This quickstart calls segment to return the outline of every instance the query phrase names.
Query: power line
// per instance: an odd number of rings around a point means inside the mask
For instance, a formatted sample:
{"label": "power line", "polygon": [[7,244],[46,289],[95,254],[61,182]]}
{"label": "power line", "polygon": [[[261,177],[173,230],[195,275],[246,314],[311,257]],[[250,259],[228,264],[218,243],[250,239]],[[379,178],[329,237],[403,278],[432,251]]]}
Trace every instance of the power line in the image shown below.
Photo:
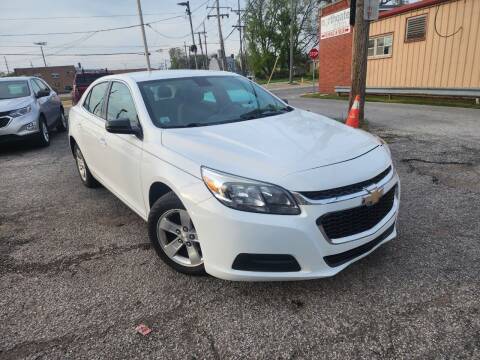
{"label": "power line", "polygon": [[[79,16],[68,16],[46,17],[36,17],[14,18],[0,18],[0,21],[12,21],[33,20],[46,20],[69,19],[74,19],[97,18],[102,18],[125,17],[137,17],[139,14],[112,14],[110,15],[101,15]],[[180,14],[180,12],[164,12],[160,13],[150,13],[142,14],[145,16],[153,16],[171,14]]]}
{"label": "power line", "polygon": [[[47,56],[52,57],[52,56],[56,57],[77,56],[104,56],[125,55],[143,55],[146,53],[142,52],[118,52],[114,53],[81,53],[59,54],[47,54]],[[21,53],[2,53],[0,56],[36,56],[39,54],[27,53],[29,54]]]}
{"label": "power line", "polygon": [[[141,24],[137,24],[133,25],[120,27],[99,29],[85,31],[63,32],[41,33],[14,34],[0,34],[0,36],[5,37],[29,36],[40,36],[59,35],[82,34],[92,33],[97,32],[105,32],[132,28],[141,26]],[[168,18],[162,19],[145,23],[146,26],[151,26],[149,25],[173,19],[184,17],[182,16],[176,16]]]}

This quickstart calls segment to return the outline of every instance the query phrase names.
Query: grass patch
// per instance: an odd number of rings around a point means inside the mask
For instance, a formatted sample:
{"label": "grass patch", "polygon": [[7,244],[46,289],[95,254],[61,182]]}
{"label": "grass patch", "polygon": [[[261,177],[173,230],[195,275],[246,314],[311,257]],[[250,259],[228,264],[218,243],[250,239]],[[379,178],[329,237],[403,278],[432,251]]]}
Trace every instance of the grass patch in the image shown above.
{"label": "grass patch", "polygon": [[[480,104],[476,104],[474,99],[462,99],[440,98],[415,97],[413,96],[391,96],[391,97],[383,95],[366,95],[366,101],[369,102],[398,103],[405,104],[424,105],[439,106],[458,107],[467,108],[480,109]],[[314,93],[312,94],[305,94],[301,97],[309,98],[324,99],[341,100],[348,101],[348,96],[343,95]]]}

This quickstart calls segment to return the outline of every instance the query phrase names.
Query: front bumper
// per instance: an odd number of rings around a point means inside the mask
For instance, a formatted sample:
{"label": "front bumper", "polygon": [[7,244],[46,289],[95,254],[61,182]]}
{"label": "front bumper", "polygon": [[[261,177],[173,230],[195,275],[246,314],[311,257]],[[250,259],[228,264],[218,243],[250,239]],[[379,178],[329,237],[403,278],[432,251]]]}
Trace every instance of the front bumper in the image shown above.
{"label": "front bumper", "polygon": [[38,114],[33,108],[31,112],[22,116],[14,118],[11,118],[5,126],[0,127],[0,142],[8,142],[17,140],[21,140],[25,138],[35,134],[39,132],[38,121]]}
{"label": "front bumper", "polygon": [[[399,196],[400,192],[398,187],[391,210],[372,229],[341,239],[328,239],[316,223],[317,219],[327,213],[362,206],[362,196],[325,204],[317,204],[301,205],[302,213],[296,216],[262,214],[237,211],[224,206],[214,197],[202,202],[186,204],[196,228],[202,248],[205,270],[210,274],[219,278],[230,280],[261,281],[309,279],[333,276],[354,262],[368,255],[380,246],[396,237],[396,229],[395,225],[399,207]],[[267,254],[290,255],[298,262],[300,270],[296,271],[275,272],[235,270],[232,265],[240,254]],[[398,174],[392,169],[392,175],[381,185],[385,193],[399,184]]]}

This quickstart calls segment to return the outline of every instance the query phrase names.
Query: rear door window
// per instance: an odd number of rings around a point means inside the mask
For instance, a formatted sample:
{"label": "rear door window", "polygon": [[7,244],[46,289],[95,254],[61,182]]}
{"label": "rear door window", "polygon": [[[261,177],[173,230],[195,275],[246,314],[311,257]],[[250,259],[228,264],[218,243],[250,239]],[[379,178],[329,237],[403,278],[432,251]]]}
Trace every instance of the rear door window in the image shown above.
{"label": "rear door window", "polygon": [[106,90],[108,86],[108,82],[103,82],[96,85],[92,88],[87,96],[85,101],[83,105],[86,110],[95,115],[102,118],[102,113],[105,101]]}

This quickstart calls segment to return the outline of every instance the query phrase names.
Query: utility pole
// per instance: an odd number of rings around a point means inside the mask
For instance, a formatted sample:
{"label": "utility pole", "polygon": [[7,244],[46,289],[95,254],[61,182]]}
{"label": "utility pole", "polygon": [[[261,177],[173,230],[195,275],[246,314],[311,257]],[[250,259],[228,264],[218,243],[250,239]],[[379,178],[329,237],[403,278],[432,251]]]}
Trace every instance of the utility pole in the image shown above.
{"label": "utility pole", "polygon": [[211,17],[217,17],[218,25],[218,30],[221,54],[222,70],[226,71],[227,69],[227,64],[225,52],[224,43],[221,26],[221,18],[226,17],[228,18],[230,16],[227,14],[220,14],[220,11],[219,0],[216,0],[216,15],[208,15],[207,18],[208,19]]}
{"label": "utility pole", "polygon": [[187,46],[185,41],[184,43],[185,53],[186,61],[186,65],[189,70],[190,68],[190,63],[189,54],[187,52]]}
{"label": "utility pole", "polygon": [[48,43],[46,42],[34,42],[34,45],[39,45],[41,50],[42,57],[44,62],[44,66],[47,67],[47,65],[45,57],[43,50],[43,46],[44,46]]}
{"label": "utility pole", "polygon": [[5,55],[4,57],[5,63],[7,71],[7,75],[10,73],[8,63]]}
{"label": "utility pole", "polygon": [[359,120],[361,123],[364,119],[365,91],[366,87],[367,64],[369,32],[369,21],[364,19],[364,12],[365,0],[356,0],[355,20],[353,44],[352,73],[352,83],[349,101],[349,107],[350,109],[356,95],[360,96]]}
{"label": "utility pole", "polygon": [[240,9],[240,0],[237,0],[238,7],[237,10],[231,10],[234,12],[238,14],[238,24],[232,27],[239,29],[239,34],[240,40],[239,38],[240,44],[239,42],[240,62],[240,66],[242,74],[243,75],[245,75],[245,69],[243,51],[242,30],[245,26],[241,24],[241,13],[246,10]]}
{"label": "utility pole", "polygon": [[292,84],[293,82],[293,49],[293,29],[295,21],[295,15],[294,0],[291,0],[291,13],[290,34],[290,46],[289,67],[289,83]]}
{"label": "utility pole", "polygon": [[145,32],[143,17],[140,0],[137,0],[137,4],[140,21],[141,28],[143,41],[145,54],[147,66],[147,70],[151,72],[151,67],[150,63],[149,54],[146,37]]}
{"label": "utility pole", "polygon": [[199,45],[200,47],[202,58],[203,68],[206,69],[206,65],[204,64],[206,64],[204,55],[203,51],[203,47],[202,43],[201,34],[204,32],[199,32],[195,33],[198,34]]}
{"label": "utility pole", "polygon": [[209,65],[208,53],[207,46],[206,34],[205,27],[205,22],[203,22],[203,30],[204,40],[205,48],[206,64],[206,68],[208,71]]}
{"label": "utility pole", "polygon": [[193,27],[192,22],[190,7],[189,1],[185,1],[187,2],[181,2],[176,5],[185,6],[186,6],[186,12],[189,17],[190,26],[191,30],[192,42],[192,47],[194,54],[195,67],[198,71],[197,54],[197,50],[195,42]]}

